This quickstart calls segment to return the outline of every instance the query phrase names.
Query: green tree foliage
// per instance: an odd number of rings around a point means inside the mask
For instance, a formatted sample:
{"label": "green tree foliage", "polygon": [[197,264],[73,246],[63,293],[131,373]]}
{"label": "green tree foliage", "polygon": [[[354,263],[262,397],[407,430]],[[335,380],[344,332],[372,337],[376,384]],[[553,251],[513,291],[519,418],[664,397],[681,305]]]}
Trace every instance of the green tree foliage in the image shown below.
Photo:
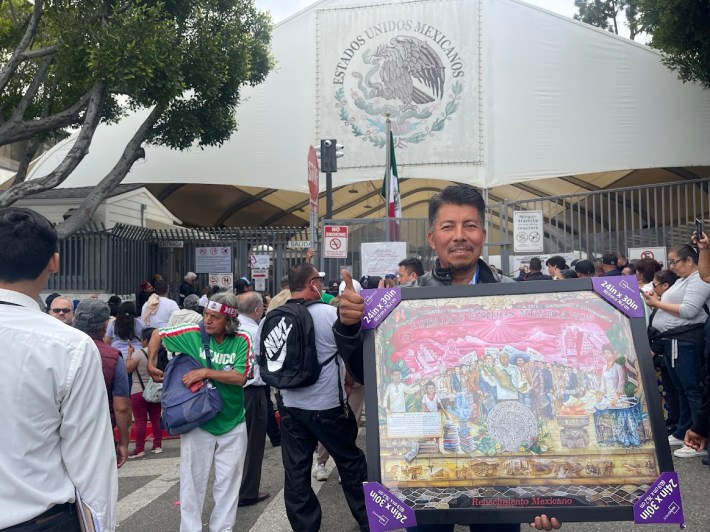
{"label": "green tree foliage", "polygon": [[710,89],[710,2],[706,0],[641,0],[642,22],[653,36],[651,45],[663,52],[663,61],[672,70],[677,72],[679,79],[685,82],[691,81],[700,83],[705,89]]}
{"label": "green tree foliage", "polygon": [[[243,86],[261,83],[274,65],[270,54],[271,16],[256,9],[251,0],[17,0],[0,0],[0,145],[25,141],[26,150],[14,185],[0,196],[0,206],[7,206],[27,195],[60,185],[85,156],[98,123],[119,121],[130,109],[152,109],[112,170],[77,212],[59,228],[64,237],[80,228],[114,187],[121,182],[135,161],[143,157],[145,142],[184,151],[193,146],[220,146],[236,129],[236,110]],[[24,181],[28,164],[43,141],[64,135],[67,128],[79,128],[78,138],[58,169],[41,180]]]}
{"label": "green tree foliage", "polygon": [[573,17],[576,19],[586,23],[619,35],[619,25],[623,14],[629,31],[629,35],[632,40],[643,30],[639,22],[639,3],[644,0],[575,0],[575,5],[578,9],[578,13]]}

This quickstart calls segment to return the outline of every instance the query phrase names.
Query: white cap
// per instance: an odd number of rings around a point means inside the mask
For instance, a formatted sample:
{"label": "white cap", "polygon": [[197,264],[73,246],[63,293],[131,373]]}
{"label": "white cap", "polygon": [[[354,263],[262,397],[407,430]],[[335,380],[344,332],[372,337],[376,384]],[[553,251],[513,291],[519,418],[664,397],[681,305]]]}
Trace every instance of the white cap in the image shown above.
{"label": "white cap", "polygon": [[[357,294],[360,294],[362,287],[360,283],[356,280],[353,280],[353,286]],[[339,286],[339,296],[340,294],[341,296],[345,289],[345,281],[342,281]]]}

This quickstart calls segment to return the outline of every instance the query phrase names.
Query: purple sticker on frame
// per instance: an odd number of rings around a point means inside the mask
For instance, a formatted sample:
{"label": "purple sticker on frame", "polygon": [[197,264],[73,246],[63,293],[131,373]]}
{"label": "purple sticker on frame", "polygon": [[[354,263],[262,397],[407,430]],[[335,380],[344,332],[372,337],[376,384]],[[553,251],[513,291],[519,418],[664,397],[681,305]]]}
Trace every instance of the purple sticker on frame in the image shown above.
{"label": "purple sticker on frame", "polygon": [[637,500],[633,509],[635,524],[684,524],[684,514],[678,480],[678,474],[674,472],[663,472],[645,494]]}
{"label": "purple sticker on frame", "polygon": [[596,277],[592,278],[593,287],[596,292],[618,309],[625,313],[628,317],[645,317],[644,306],[638,286],[638,280],[633,276],[611,276],[609,277]]}
{"label": "purple sticker on frame", "polygon": [[416,519],[414,510],[403,502],[378,482],[365,482],[363,485],[365,496],[366,508],[370,530],[372,532],[379,532],[399,529],[416,526]]}
{"label": "purple sticker on frame", "polygon": [[366,289],[361,291],[361,295],[364,300],[364,311],[362,324],[364,329],[376,329],[380,324],[397,306],[401,300],[401,290],[398,286],[393,288],[377,289]]}

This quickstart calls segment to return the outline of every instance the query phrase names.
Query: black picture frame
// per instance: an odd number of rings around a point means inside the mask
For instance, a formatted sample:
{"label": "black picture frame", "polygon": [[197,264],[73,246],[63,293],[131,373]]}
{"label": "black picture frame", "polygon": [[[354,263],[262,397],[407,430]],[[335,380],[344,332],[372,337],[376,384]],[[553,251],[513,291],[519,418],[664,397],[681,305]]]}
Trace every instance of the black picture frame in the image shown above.
{"label": "black picture frame", "polygon": [[[622,315],[627,322],[636,356],[640,389],[639,407],[647,417],[644,422],[650,430],[645,447],[655,459],[654,476],[674,469],[666,433],[657,381],[648,341],[645,318],[627,317],[596,293],[590,279],[572,279],[561,281],[547,281],[432,287],[402,287],[400,305],[375,329],[366,331],[364,352],[365,360],[365,374],[366,436],[369,480],[380,482],[415,509],[418,524],[528,523],[537,515],[544,514],[565,521],[633,521],[633,504],[656,479],[650,476],[622,501],[610,504],[605,497],[597,498],[591,495],[581,499],[574,498],[573,504],[546,504],[471,506],[453,507],[439,503],[436,508],[424,508],[416,498],[416,489],[393,487],[382,472],[382,434],[387,421],[382,419],[381,406],[383,381],[378,374],[378,357],[376,353],[376,340],[380,331],[399,328],[392,320],[395,312],[410,301],[445,300],[468,297],[473,305],[481,298],[516,296],[552,296],[573,299],[578,292],[580,297],[589,298],[589,292],[600,299],[613,315]],[[610,491],[618,492],[620,486],[606,481],[599,486],[606,486]],[[510,482],[505,488],[512,490],[520,489],[524,483]],[[594,486],[595,482],[581,483],[575,478],[576,486]],[[422,504],[431,506],[432,501],[425,498]],[[547,497],[539,497],[538,501],[544,501]],[[454,493],[463,489],[455,487]],[[488,500],[485,496],[475,499]],[[612,468],[618,468],[616,460]]]}

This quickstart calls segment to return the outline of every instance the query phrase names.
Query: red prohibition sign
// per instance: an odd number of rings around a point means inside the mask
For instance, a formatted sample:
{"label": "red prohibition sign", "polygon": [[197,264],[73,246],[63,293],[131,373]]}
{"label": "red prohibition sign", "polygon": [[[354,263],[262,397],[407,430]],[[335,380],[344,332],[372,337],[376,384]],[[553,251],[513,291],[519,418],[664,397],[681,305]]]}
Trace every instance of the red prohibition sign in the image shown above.
{"label": "red prohibition sign", "polygon": [[332,249],[336,250],[340,249],[340,248],[342,244],[341,240],[337,238],[333,238],[330,240],[330,244],[329,244]]}

